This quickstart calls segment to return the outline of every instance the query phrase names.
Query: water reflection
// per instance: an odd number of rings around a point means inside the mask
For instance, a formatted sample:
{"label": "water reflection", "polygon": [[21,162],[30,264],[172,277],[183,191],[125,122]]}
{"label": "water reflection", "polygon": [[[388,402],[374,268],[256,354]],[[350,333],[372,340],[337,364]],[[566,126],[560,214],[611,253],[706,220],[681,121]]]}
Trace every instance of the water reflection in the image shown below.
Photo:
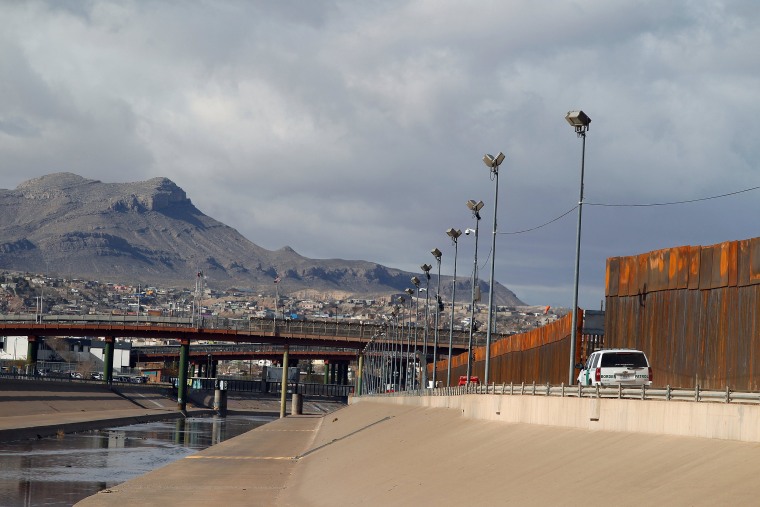
{"label": "water reflection", "polygon": [[111,487],[205,448],[238,435],[272,420],[264,417],[230,416],[224,418],[194,418],[148,423],[19,442],[0,443],[0,506],[26,505],[68,506],[102,489]]}

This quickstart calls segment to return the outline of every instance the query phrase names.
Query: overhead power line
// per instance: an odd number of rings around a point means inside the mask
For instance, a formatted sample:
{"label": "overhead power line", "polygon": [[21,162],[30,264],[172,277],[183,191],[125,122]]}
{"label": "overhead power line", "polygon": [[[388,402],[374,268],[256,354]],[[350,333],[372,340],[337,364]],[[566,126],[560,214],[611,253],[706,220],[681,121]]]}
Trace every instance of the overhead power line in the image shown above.
{"label": "overhead power line", "polygon": [[687,200],[670,202],[639,204],[621,204],[599,203],[583,203],[586,205],[592,206],[615,207],[642,207],[665,206],[684,204],[710,200],[731,196],[755,190],[760,189],[759,185],[754,187],[733,192],[707,197]]}
{"label": "overhead power line", "polygon": [[559,220],[569,214],[573,211],[578,208],[578,204],[561,215],[545,223],[538,226],[527,229],[517,231],[505,232],[498,232],[498,234],[512,235],[516,234],[520,234],[530,232],[544,227],[550,224]]}
{"label": "overhead power line", "polygon": [[[601,203],[585,202],[583,204],[589,206],[612,207],[643,207],[666,206],[685,204],[710,200],[732,196],[760,189],[760,185],[750,188],[723,194],[706,197],[687,200],[660,203],[628,204]],[[549,225],[563,218],[578,208],[578,204],[564,213],[549,221],[537,226],[530,228],[516,231],[502,232],[498,232],[498,234],[509,235],[521,234],[537,230]]]}

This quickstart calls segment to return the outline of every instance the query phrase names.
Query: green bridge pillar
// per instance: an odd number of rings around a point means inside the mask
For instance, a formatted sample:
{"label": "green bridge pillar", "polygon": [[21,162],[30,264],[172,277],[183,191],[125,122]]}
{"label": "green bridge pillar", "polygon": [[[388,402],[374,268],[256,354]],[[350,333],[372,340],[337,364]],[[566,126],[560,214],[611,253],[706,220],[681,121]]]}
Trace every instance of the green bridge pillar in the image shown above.
{"label": "green bridge pillar", "polygon": [[113,376],[114,347],[114,336],[104,336],[104,354],[103,363],[104,361],[103,370],[103,379],[104,383],[109,385],[112,384]]}
{"label": "green bridge pillar", "polygon": [[280,404],[280,418],[284,418],[286,415],[286,405],[288,386],[288,375],[289,353],[289,346],[286,344],[284,348],[282,363],[281,397]]}
{"label": "green bridge pillar", "polygon": [[329,383],[329,371],[330,365],[329,360],[325,360],[324,367],[324,385],[328,385]]}
{"label": "green bridge pillar", "polygon": [[30,335],[26,337],[28,338],[27,356],[26,365],[32,367],[32,374],[36,370],[36,366],[38,353],[38,336]]}
{"label": "green bridge pillar", "polygon": [[364,362],[364,354],[360,352],[358,359],[358,366],[356,380],[356,395],[361,397],[362,393],[362,385]]}
{"label": "green bridge pillar", "polygon": [[187,379],[189,351],[189,339],[180,339],[180,353],[177,390],[178,394],[178,408],[181,412],[186,410],[187,396]]}

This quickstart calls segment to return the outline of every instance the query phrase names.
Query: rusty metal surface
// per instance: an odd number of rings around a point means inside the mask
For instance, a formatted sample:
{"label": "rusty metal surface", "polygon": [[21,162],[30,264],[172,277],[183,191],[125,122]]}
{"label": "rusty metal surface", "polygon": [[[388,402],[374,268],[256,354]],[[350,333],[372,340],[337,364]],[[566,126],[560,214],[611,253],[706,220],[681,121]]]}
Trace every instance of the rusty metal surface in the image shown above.
{"label": "rusty metal surface", "polygon": [[607,260],[606,289],[605,339],[607,347],[628,347],[644,350],[652,362],[655,386],[693,387],[697,385],[706,389],[758,390],[760,384],[760,237],[708,246],[687,246],[655,251],[636,256],[611,258]]}
{"label": "rusty metal surface", "polygon": [[[568,315],[546,326],[524,333],[498,338],[491,346],[491,370],[488,379],[496,384],[507,383],[546,383],[559,384],[566,382],[569,363],[571,327],[572,315]],[[484,379],[485,346],[473,347],[472,375]],[[467,362],[467,352],[452,357],[452,382],[455,386],[460,376],[466,376]],[[589,337],[579,333],[584,319],[578,318],[578,345],[576,349],[577,361],[581,360]],[[447,370],[447,358],[438,362],[436,380],[445,385]],[[428,366],[432,379],[432,365]]]}

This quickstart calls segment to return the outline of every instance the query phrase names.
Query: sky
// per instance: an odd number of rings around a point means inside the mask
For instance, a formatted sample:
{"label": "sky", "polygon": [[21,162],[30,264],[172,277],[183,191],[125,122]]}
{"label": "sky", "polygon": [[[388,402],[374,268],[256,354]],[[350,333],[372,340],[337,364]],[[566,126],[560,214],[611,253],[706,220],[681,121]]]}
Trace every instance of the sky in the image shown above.
{"label": "sky", "polygon": [[[307,258],[364,260],[418,273],[422,263],[436,264],[430,249],[442,250],[441,274],[454,274],[454,247],[445,230],[475,228],[476,222],[465,202],[482,200],[477,263],[480,279],[490,278],[494,212],[496,206],[495,278],[530,305],[572,306],[583,143],[563,117],[570,110],[583,110],[592,120],[586,137],[578,303],[589,310],[602,307],[606,259],[677,246],[706,245],[758,236],[760,185],[760,3],[753,1],[568,0],[454,1],[445,0],[331,1],[102,1],[0,2],[0,188],[13,189],[30,178],[63,171],[106,182],[130,182],[165,176],[179,185],[202,212],[234,228],[257,245],[272,251],[288,246]],[[470,277],[474,266],[474,235],[461,235],[457,252],[457,277]],[[499,170],[498,187],[481,158],[502,151],[506,156]],[[728,194],[719,198],[662,206],[618,206],[688,201]]]}

